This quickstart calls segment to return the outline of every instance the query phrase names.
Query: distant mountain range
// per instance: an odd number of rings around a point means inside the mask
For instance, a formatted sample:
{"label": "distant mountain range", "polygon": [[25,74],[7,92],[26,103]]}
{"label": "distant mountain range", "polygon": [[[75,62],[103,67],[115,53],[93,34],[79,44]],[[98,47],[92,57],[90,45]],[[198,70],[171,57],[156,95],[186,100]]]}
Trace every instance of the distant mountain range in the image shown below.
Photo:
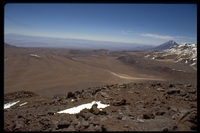
{"label": "distant mountain range", "polygon": [[99,41],[89,40],[81,39],[61,38],[41,37],[34,36],[30,36],[18,34],[11,33],[9,34],[5,34],[4,36],[5,42],[4,47],[9,47],[12,45],[13,48],[14,46],[21,47],[46,47],[63,48],[82,49],[98,49],[117,50],[136,51],[155,50],[164,50],[170,48],[171,46],[175,46],[178,45],[174,40],[170,40],[158,46],[134,43],[117,42]]}
{"label": "distant mountain range", "polygon": [[12,45],[20,47],[46,47],[63,48],[82,49],[99,49],[118,50],[127,50],[142,49],[143,46],[146,47],[149,45],[144,44],[133,43],[119,42],[99,41],[82,39],[63,38],[44,37],[32,36],[23,35],[19,34],[9,33],[10,34],[5,34],[4,37],[5,42]]}
{"label": "distant mountain range", "polygon": [[170,40],[156,47],[149,49],[152,50],[164,50],[170,48],[172,46],[178,45],[174,40]]}
{"label": "distant mountain range", "polygon": [[154,48],[154,46],[152,45],[141,45],[143,46],[138,46],[134,47],[134,50],[143,51],[148,50]]}
{"label": "distant mountain range", "polygon": [[15,48],[17,47],[6,43],[4,43],[4,48]]}

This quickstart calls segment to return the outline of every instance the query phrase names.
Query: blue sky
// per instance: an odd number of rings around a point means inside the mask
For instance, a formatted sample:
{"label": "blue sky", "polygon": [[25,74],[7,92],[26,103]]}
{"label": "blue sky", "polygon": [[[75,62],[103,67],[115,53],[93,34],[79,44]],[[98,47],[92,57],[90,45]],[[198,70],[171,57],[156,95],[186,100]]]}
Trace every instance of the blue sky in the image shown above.
{"label": "blue sky", "polygon": [[84,39],[102,41],[120,42],[158,45],[172,39],[178,43],[187,42],[197,44],[197,5],[193,4],[69,4],[30,4],[18,4],[6,4],[4,8],[4,34],[13,33],[25,35],[40,36],[48,37],[65,38]]}

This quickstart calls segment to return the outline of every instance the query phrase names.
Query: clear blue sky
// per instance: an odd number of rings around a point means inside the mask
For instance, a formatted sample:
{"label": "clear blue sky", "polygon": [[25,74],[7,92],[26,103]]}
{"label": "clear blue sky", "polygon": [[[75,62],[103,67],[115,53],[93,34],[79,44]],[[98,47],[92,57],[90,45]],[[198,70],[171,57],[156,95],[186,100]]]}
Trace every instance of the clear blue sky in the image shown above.
{"label": "clear blue sky", "polygon": [[7,4],[4,8],[4,34],[11,33],[26,35],[41,36],[48,37],[69,38],[84,39],[104,41],[121,42],[136,43],[156,45],[163,43],[169,40],[174,40],[178,43],[186,42],[197,43],[197,5],[193,4],[69,4],[71,3],[65,4],[18,4]]}

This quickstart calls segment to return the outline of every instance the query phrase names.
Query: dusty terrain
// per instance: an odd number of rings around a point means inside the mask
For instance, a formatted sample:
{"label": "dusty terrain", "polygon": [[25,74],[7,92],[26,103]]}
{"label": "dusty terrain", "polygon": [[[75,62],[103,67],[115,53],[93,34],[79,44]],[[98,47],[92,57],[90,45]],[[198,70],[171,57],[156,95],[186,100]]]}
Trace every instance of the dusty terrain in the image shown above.
{"label": "dusty terrain", "polygon": [[[108,84],[135,82],[147,81],[152,80],[175,81],[179,82],[196,84],[196,79],[195,81],[197,75],[195,70],[187,64],[170,62],[166,60],[154,60],[145,58],[145,52],[115,52],[103,50],[96,50],[92,51],[82,50],[53,49],[38,48],[6,48],[4,51],[5,56],[4,65],[4,93],[12,92],[22,90],[26,90],[35,92],[40,94],[42,93],[46,95],[51,90],[53,94],[58,93],[57,94],[74,90],[80,90],[85,88]],[[36,55],[38,56],[31,56]]]}
{"label": "dusty terrain", "polygon": [[[156,59],[146,58],[147,52],[129,52],[101,50],[79,50],[36,48],[17,48],[9,47],[4,49],[4,104],[19,100],[19,102],[10,108],[4,110],[4,131],[39,131],[43,130],[50,131],[67,131],[71,130],[80,131],[162,131],[186,131],[197,130],[197,71],[187,64],[179,62],[175,63],[169,59]],[[111,105],[100,111],[94,106],[90,109],[83,110],[80,114],[59,114],[55,112],[96,100]],[[26,105],[18,106],[26,101]]]}

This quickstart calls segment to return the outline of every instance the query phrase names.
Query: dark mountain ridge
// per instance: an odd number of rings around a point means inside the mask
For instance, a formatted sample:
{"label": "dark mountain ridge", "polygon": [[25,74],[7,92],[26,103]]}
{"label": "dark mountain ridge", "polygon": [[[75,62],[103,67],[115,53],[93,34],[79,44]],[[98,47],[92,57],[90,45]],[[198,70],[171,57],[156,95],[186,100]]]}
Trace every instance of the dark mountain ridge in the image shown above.
{"label": "dark mountain ridge", "polygon": [[15,48],[17,47],[6,43],[4,43],[4,48]]}
{"label": "dark mountain ridge", "polygon": [[171,46],[178,45],[174,40],[170,40],[158,46],[151,49],[152,50],[164,50],[170,48]]}

